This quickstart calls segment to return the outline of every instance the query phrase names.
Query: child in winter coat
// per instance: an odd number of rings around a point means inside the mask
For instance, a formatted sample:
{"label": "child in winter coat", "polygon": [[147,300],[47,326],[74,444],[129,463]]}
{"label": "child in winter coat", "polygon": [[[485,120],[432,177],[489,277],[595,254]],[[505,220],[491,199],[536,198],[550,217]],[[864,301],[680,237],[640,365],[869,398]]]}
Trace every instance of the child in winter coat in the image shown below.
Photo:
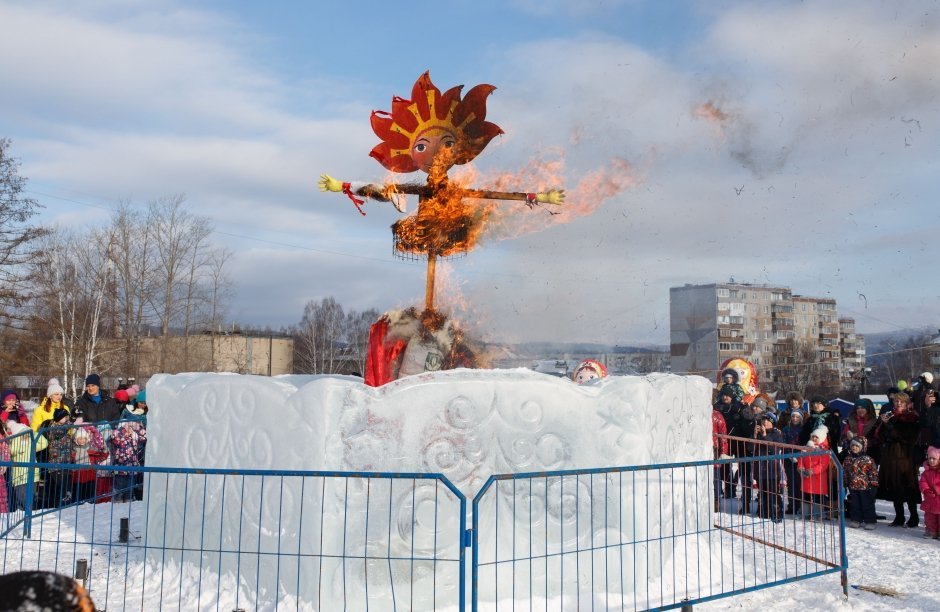
{"label": "child in winter coat", "polygon": [[923,502],[921,508],[924,514],[925,522],[924,538],[940,539],[940,448],[929,446],[927,452],[927,460],[924,466],[924,470],[919,481],[919,487],[923,497]]}
{"label": "child in winter coat", "polygon": [[[800,514],[802,507],[802,479],[798,473],[797,458],[789,458],[784,461],[787,480],[787,496],[785,514],[790,515]],[[804,414],[798,410],[790,411],[788,424],[782,428],[783,443],[793,445],[800,445],[800,434],[803,427]],[[795,449],[787,449],[786,452],[796,452]]]}
{"label": "child in winter coat", "polygon": [[[142,466],[143,450],[146,440],[146,429],[141,423],[134,421],[132,422],[123,422],[113,431],[110,442],[113,452],[113,464],[123,466]],[[114,483],[115,501],[119,502],[132,501],[138,473],[128,472],[114,472]]]}
{"label": "child in winter coat", "polygon": [[866,438],[862,436],[856,436],[848,444],[848,454],[843,463],[844,482],[851,495],[851,502],[849,506],[850,520],[850,527],[856,528],[863,527],[868,530],[874,530],[876,526],[875,498],[878,485],[878,469],[873,459],[866,454]]}
{"label": "child in winter coat", "polygon": [[73,453],[72,462],[86,467],[73,471],[73,501],[80,503],[94,499],[96,492],[96,471],[93,466],[102,462],[107,456],[107,451],[102,436],[94,426],[84,425],[74,429],[73,440]]}
{"label": "child in winter coat", "polygon": [[[830,457],[826,454],[799,457],[797,464],[802,481],[802,489],[806,496],[803,515],[812,520],[821,520],[828,507],[829,487],[829,469]],[[828,437],[828,428],[823,425],[813,430],[807,445],[814,449],[829,450]]]}
{"label": "child in winter coat", "polygon": [[[10,418],[6,423],[10,433],[10,437],[7,441],[9,445],[12,462],[28,463],[31,459],[31,453],[33,449],[32,438],[33,433],[30,427]],[[32,504],[32,500],[27,500],[26,493],[28,482],[30,478],[30,468],[24,467],[14,467],[11,471],[11,480],[13,492],[13,501],[10,505],[13,510],[26,510],[27,503]],[[35,450],[39,452],[47,448],[47,440],[42,436],[35,436]],[[32,477],[35,483],[41,479],[39,469],[35,468]]]}
{"label": "child in winter coat", "polygon": [[[8,466],[0,466],[0,513],[6,514],[9,510],[8,504],[7,485],[6,475],[8,471]],[[9,446],[6,439],[10,434],[5,422],[0,421],[0,461],[8,462],[12,460]]]}
{"label": "child in winter coat", "polygon": [[[778,523],[782,521],[784,510],[780,490],[786,491],[786,476],[782,460],[765,458],[758,461],[752,468],[752,472],[756,481],[758,492],[758,515],[763,518],[769,518],[773,522]],[[774,413],[768,412],[759,417],[755,432],[755,439],[768,444],[758,444],[758,454],[767,456],[779,454],[781,450],[776,444],[782,443],[782,434],[775,426],[777,419]]]}
{"label": "child in winter coat", "polygon": [[51,421],[41,429],[48,441],[46,462],[60,466],[50,468],[46,471],[43,489],[44,499],[44,507],[51,508],[56,508],[71,501],[70,479],[71,475],[67,466],[72,463],[72,442],[71,431],[68,427],[70,416],[68,409],[59,407],[55,410]]}

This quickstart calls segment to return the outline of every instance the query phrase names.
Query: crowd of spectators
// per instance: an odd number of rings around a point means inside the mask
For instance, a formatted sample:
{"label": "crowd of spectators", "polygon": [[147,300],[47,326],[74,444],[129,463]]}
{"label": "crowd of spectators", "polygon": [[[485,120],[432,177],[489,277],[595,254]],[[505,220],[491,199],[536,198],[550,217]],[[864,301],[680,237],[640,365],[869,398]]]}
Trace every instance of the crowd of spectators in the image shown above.
{"label": "crowd of spectators", "polygon": [[875,529],[879,517],[875,510],[875,499],[890,501],[894,508],[893,527],[918,528],[921,523],[917,505],[924,514],[925,538],[940,539],[940,406],[932,373],[924,372],[910,389],[888,388],[888,402],[878,413],[871,399],[859,398],[846,418],[823,396],[812,396],[806,404],[798,392],[787,394],[786,408],[779,409],[768,395],[760,394],[747,405],[733,370],[725,370],[716,394],[712,417],[714,456],[721,459],[763,457],[786,453],[792,455],[784,459],[720,463],[715,470],[715,512],[721,510],[720,498],[737,499],[740,488],[740,514],[751,514],[753,501],[757,501],[757,515],[779,523],[785,515],[801,516],[811,521],[832,518],[840,488],[830,455],[805,451],[819,449],[833,452],[842,465],[843,483],[850,528]]}
{"label": "crowd of spectators", "polygon": [[[35,468],[32,508],[52,508],[70,504],[95,501],[130,501],[142,497],[141,473],[100,469],[101,465],[143,466],[147,436],[146,429],[147,402],[146,391],[135,386],[119,386],[112,395],[102,388],[98,374],[86,376],[83,393],[73,402],[56,379],[49,380],[46,394],[30,415],[24,410],[18,394],[10,389],[0,393],[0,461],[29,462],[34,451],[35,461],[44,466]],[[26,509],[29,467],[13,467],[8,475],[7,467],[0,466],[0,513]]]}

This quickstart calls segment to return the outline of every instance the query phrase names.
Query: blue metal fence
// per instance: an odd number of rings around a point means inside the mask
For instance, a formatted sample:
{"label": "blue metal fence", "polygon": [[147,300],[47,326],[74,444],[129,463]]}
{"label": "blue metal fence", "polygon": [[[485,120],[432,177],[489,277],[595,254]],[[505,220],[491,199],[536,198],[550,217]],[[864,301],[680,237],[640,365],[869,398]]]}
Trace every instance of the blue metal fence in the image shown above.
{"label": "blue metal fence", "polygon": [[[498,605],[500,610],[531,609],[547,610],[670,609],[832,573],[841,573],[845,592],[846,559],[840,464],[830,452],[749,441],[751,455],[733,459],[654,465],[491,476],[472,500],[472,609]],[[804,494],[805,514],[785,515],[785,463],[817,456],[825,465],[825,482],[833,487],[826,499]],[[723,483],[717,477],[723,471],[740,475],[741,497],[715,498]]]}
{"label": "blue metal fence", "polygon": [[[832,573],[846,571],[840,466],[830,452],[766,445],[751,448],[750,456],[712,461],[492,476],[472,500],[472,530],[467,530],[467,499],[441,474],[185,469],[151,467],[97,466],[99,480],[121,472],[144,475],[141,501],[116,502],[116,489],[77,505],[72,499],[58,508],[39,508],[40,495],[26,496],[23,510],[7,514],[0,558],[0,572],[42,568],[81,577],[99,607],[113,611],[162,609],[463,610],[468,599],[473,609],[530,610],[673,608]],[[801,493],[805,514],[783,515],[784,487],[780,481],[790,461],[823,457],[832,494],[822,500]],[[52,469],[73,473],[87,467],[10,459],[0,465],[31,480]]]}

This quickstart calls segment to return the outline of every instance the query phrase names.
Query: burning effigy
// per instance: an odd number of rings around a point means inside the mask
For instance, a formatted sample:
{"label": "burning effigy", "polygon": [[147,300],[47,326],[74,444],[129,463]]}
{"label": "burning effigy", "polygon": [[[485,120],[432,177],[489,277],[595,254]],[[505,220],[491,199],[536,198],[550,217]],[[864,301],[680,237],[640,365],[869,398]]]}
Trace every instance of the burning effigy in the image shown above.
{"label": "burning effigy", "polygon": [[371,328],[365,375],[366,385],[379,386],[405,375],[474,365],[474,354],[457,324],[435,308],[435,277],[437,260],[467,253],[475,247],[497,201],[519,201],[530,208],[561,205],[565,199],[564,189],[552,189],[542,192],[512,192],[476,189],[451,180],[447,172],[455,166],[469,163],[480,154],[493,138],[503,133],[499,126],[486,120],[486,101],[496,87],[486,84],[476,85],[462,96],[462,86],[454,86],[442,94],[425,71],[415,82],[409,99],[393,96],[391,111],[372,111],[371,126],[381,141],[369,154],[390,172],[398,173],[425,172],[427,176],[425,183],[390,183],[381,185],[345,182],[323,173],[318,184],[322,191],[345,193],[363,216],[365,199],[391,202],[400,213],[406,211],[405,195],[418,195],[417,211],[392,225],[395,254],[405,259],[425,259],[427,263],[424,310],[413,308],[386,313]]}

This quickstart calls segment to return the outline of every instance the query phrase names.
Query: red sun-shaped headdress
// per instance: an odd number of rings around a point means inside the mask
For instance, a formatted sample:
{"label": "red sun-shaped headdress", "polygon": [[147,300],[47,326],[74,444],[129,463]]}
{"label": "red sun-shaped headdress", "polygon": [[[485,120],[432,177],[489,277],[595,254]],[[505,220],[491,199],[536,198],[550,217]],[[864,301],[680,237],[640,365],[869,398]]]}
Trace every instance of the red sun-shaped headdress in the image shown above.
{"label": "red sun-shaped headdress", "polygon": [[477,85],[468,91],[465,97],[461,98],[462,85],[454,87],[442,94],[430,79],[429,72],[425,72],[415,81],[410,100],[395,96],[392,101],[392,112],[373,111],[371,118],[372,129],[382,142],[373,148],[370,155],[390,171],[404,173],[414,172],[419,169],[412,157],[412,147],[419,136],[430,129],[444,130],[452,133],[458,142],[454,164],[464,164],[475,158],[493,138],[504,132],[496,124],[485,121],[486,109],[486,100],[495,87],[487,84]]}

